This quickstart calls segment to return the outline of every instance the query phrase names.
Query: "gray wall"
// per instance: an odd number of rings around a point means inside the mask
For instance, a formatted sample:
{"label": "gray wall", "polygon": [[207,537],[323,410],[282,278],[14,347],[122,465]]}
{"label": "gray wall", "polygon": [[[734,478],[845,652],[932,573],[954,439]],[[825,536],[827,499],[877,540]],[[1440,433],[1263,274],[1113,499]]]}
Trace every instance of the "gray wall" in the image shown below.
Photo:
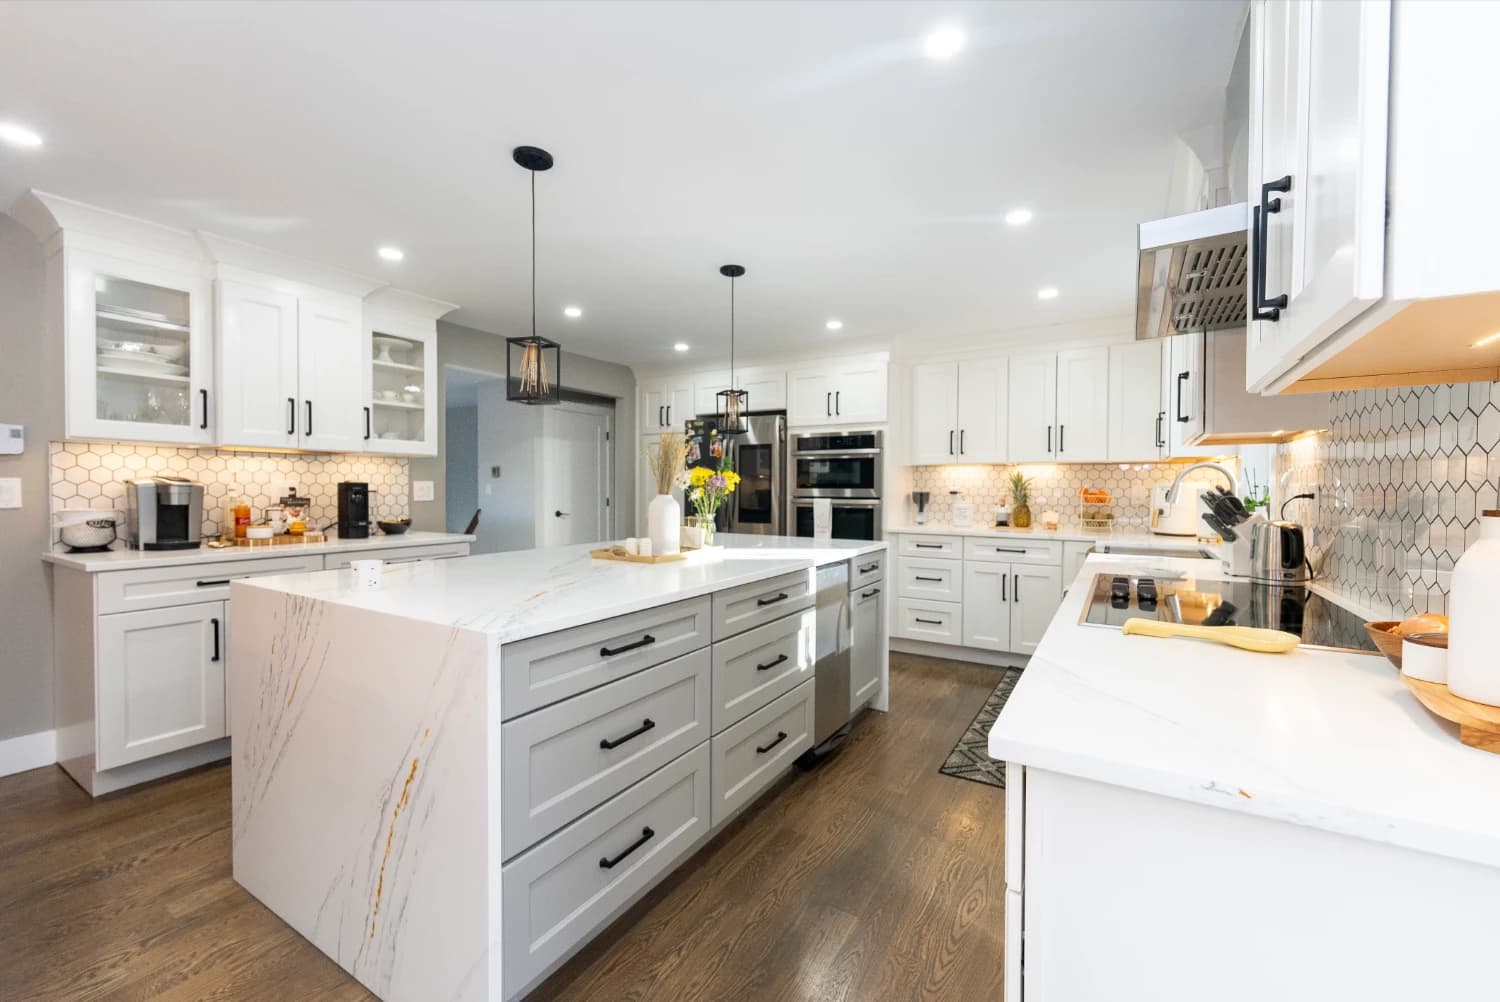
{"label": "gray wall", "polygon": [[449,531],[463,531],[478,505],[477,483],[472,474],[478,467],[477,406],[447,408],[445,418],[445,426],[447,434],[445,454],[446,484],[446,524]]}
{"label": "gray wall", "polygon": [[[617,533],[635,525],[636,415],[635,375],[628,367],[564,352],[561,361],[562,385],[568,389],[615,399],[615,489],[613,495]],[[437,353],[439,368],[450,365],[501,375],[505,372],[505,342],[502,336],[446,322],[439,321]],[[411,512],[414,528],[438,531],[446,528],[445,454],[446,450],[446,400],[439,399],[438,456],[428,459],[413,459],[410,464],[410,481],[433,480],[435,497],[432,502],[412,502]]]}
{"label": "gray wall", "polygon": [[[528,549],[536,547],[537,446],[541,440],[543,408],[506,401],[504,380],[494,380],[478,386],[478,448],[475,466],[470,468],[470,478],[478,484],[479,507],[484,510],[473,551],[483,553]],[[493,466],[500,467],[500,477],[492,477]]]}
{"label": "gray wall", "polygon": [[62,437],[63,409],[61,345],[45,336],[43,316],[45,283],[42,249],[29,232],[8,216],[0,215],[0,422],[25,425],[26,449],[20,456],[0,455],[0,477],[20,477],[23,481],[23,508],[0,511],[0,652],[0,740],[52,729],[50,575],[39,556],[50,540],[48,520],[49,442]]}

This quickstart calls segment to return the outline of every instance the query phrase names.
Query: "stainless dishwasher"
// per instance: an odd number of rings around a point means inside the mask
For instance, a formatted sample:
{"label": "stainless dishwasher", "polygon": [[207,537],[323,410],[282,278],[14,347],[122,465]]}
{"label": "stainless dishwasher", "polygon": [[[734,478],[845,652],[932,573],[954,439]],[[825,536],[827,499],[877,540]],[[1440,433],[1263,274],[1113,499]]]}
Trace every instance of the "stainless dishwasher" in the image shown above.
{"label": "stainless dishwasher", "polygon": [[816,593],[815,600],[816,639],[815,650],[814,748],[803,757],[814,759],[836,747],[842,739],[841,732],[851,719],[851,629],[849,595],[849,563],[840,561],[817,569],[815,580]]}

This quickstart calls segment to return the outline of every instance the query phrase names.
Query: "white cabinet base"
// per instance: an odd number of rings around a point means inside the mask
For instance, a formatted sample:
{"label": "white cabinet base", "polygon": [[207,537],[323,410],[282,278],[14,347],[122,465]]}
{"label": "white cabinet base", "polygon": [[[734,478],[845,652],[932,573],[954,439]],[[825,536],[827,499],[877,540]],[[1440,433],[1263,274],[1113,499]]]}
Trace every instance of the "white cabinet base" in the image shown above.
{"label": "white cabinet base", "polygon": [[1029,660],[1027,655],[986,650],[955,644],[936,643],[929,641],[892,637],[890,643],[890,652],[960,661],[997,667],[1024,667]]}

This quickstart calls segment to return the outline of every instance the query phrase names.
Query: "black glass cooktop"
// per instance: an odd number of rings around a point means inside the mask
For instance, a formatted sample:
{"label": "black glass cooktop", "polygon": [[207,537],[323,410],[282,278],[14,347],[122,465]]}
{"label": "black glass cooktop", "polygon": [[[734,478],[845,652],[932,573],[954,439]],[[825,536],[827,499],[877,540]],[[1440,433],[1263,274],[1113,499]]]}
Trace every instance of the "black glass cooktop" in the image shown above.
{"label": "black glass cooktop", "polygon": [[1298,635],[1306,645],[1379,654],[1364,628],[1364,619],[1303,586],[1263,584],[1240,579],[1220,580],[1180,577],[1097,574],[1082,623],[1118,628],[1129,618],[1144,617],[1162,621],[1214,626],[1236,625],[1280,630]]}

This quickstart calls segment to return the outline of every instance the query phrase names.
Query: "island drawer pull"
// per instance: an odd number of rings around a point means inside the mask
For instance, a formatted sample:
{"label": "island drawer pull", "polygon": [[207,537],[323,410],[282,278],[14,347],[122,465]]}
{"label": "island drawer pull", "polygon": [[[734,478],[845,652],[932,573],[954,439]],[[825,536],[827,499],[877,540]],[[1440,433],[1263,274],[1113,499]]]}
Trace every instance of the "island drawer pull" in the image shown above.
{"label": "island drawer pull", "polygon": [[939,620],[932,620],[919,617],[915,617],[915,622],[930,625],[943,625],[943,622]]}
{"label": "island drawer pull", "polygon": [[786,599],[790,596],[787,593],[783,592],[773,597],[767,598],[761,598],[757,600],[757,605],[763,607]]}
{"label": "island drawer pull", "polygon": [[1028,551],[1024,548],[994,547],[994,551],[1000,553],[1009,553],[1024,554]]}
{"label": "island drawer pull", "polygon": [[865,565],[858,568],[859,573],[870,573],[879,569],[880,565],[877,561],[876,563]]}
{"label": "island drawer pull", "polygon": [[871,597],[880,594],[880,588],[874,588],[866,592],[862,592],[860,596],[862,599]]}
{"label": "island drawer pull", "polygon": [[609,657],[641,648],[655,643],[655,637],[647,633],[639,640],[616,648],[600,647],[600,656]]}
{"label": "island drawer pull", "polygon": [[763,746],[757,746],[756,750],[758,754],[763,754],[767,753],[773,749],[788,737],[787,732],[779,731],[777,737],[767,745]]}
{"label": "island drawer pull", "polygon": [[762,664],[757,664],[757,671],[763,671],[768,670],[777,666],[787,661],[788,657],[784,652],[768,663]]}
{"label": "island drawer pull", "polygon": [[601,739],[599,743],[600,749],[611,750],[655,728],[656,724],[651,718],[645,718],[641,727],[615,740]]}
{"label": "island drawer pull", "polygon": [[229,584],[231,579],[226,578],[222,579],[200,580],[196,582],[197,587],[209,587],[220,586]]}
{"label": "island drawer pull", "polygon": [[933,577],[918,575],[916,575],[914,579],[918,581],[938,583],[942,583],[944,579],[940,577]]}
{"label": "island drawer pull", "polygon": [[656,835],[654,830],[648,826],[642,828],[642,836],[613,858],[601,857],[599,867],[606,869],[611,869],[629,856]]}
{"label": "island drawer pull", "polygon": [[944,544],[931,544],[918,542],[912,545],[916,548],[944,549]]}

